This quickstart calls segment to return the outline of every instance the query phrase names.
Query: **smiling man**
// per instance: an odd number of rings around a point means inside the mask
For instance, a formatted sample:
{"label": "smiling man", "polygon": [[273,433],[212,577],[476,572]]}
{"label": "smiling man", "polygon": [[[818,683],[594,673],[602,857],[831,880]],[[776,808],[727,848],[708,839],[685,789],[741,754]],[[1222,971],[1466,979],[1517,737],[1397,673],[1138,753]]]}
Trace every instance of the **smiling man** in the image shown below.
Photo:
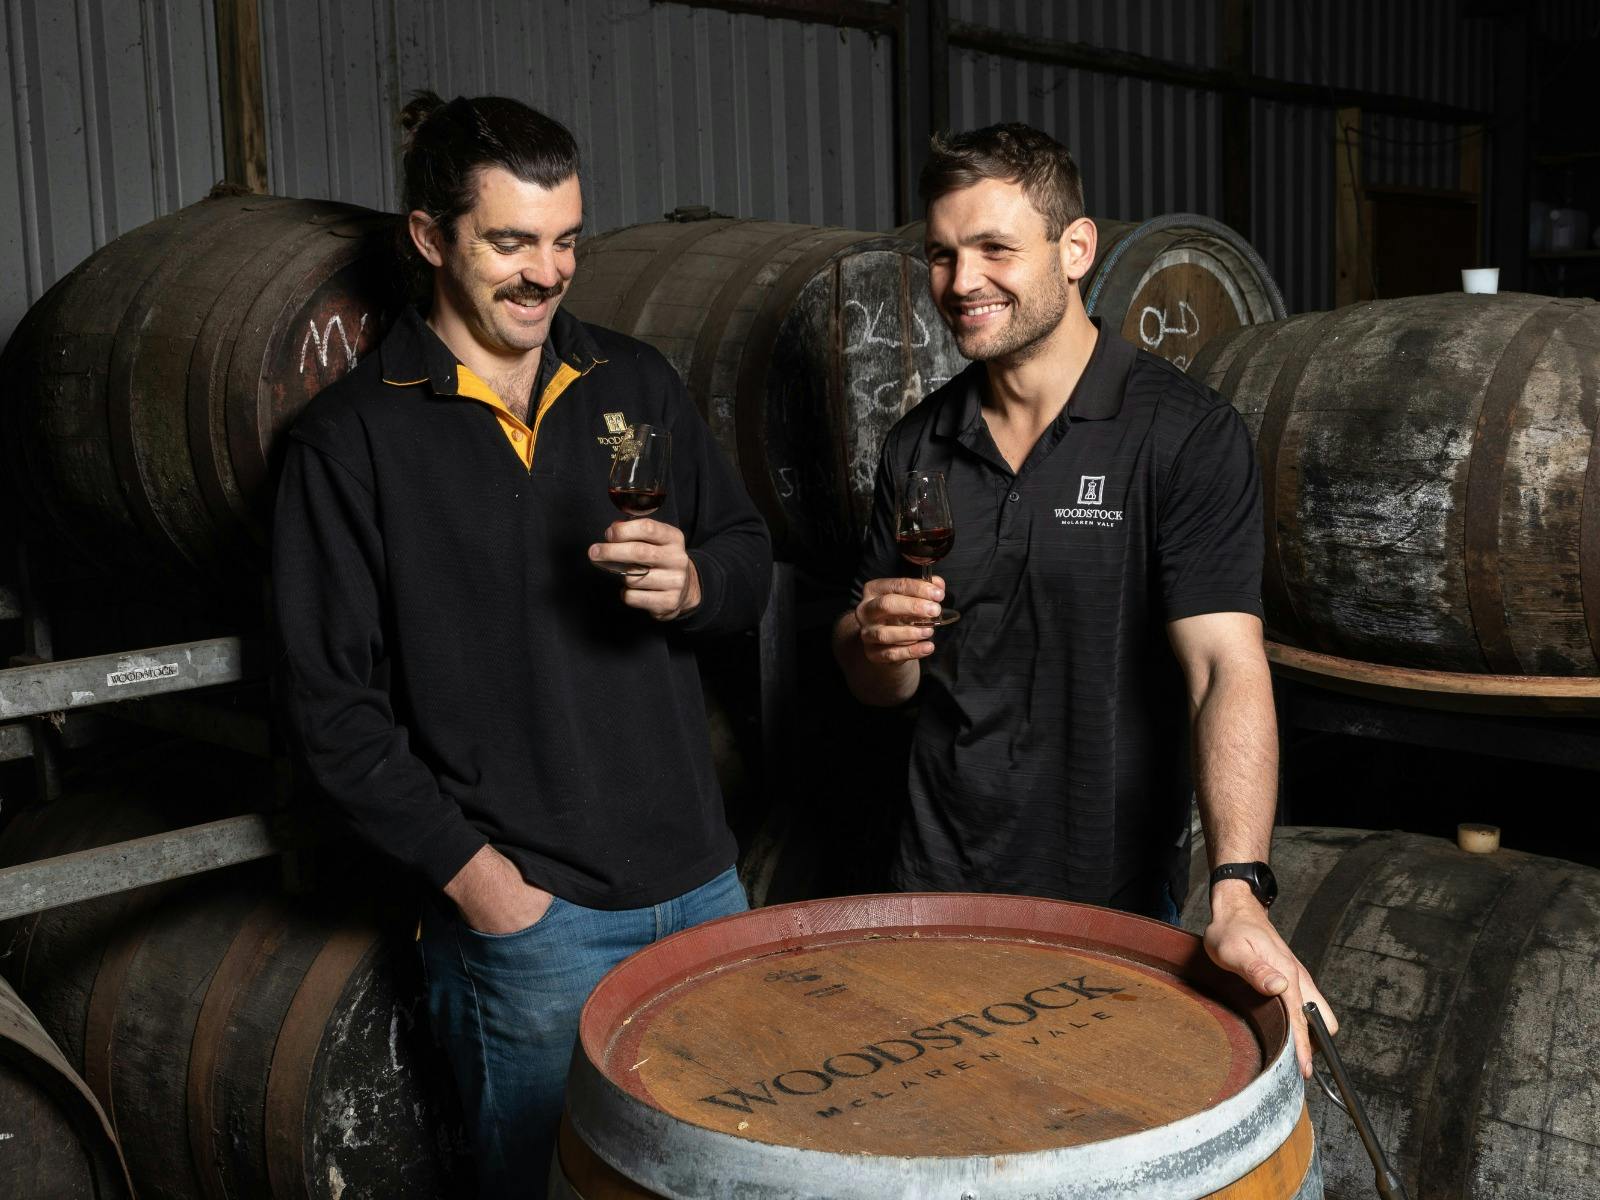
{"label": "smiling man", "polygon": [[[361,837],[412,871],[426,887],[419,940],[433,1025],[452,1063],[472,1135],[481,1196],[543,1196],[580,1007],[602,974],[629,953],[688,925],[746,908],[711,759],[694,650],[697,635],[735,633],[758,622],[771,572],[768,534],[667,361],[644,343],[577,320],[559,307],[573,276],[583,207],[576,144],[563,126],[515,101],[493,97],[442,101],[425,92],[405,109],[407,244],[424,285],[422,307],[405,310],[377,352],[316,398],[294,427],[279,490],[274,537],[274,581],[288,721],[310,776]],[[640,422],[670,431],[673,451],[666,500],[653,519],[619,521],[607,495],[608,468],[619,433]],[[643,564],[643,575],[621,576],[597,569],[602,562]]]}
{"label": "smiling man", "polygon": [[[1091,902],[1175,921],[1192,795],[1197,796],[1213,868],[1208,950],[1218,963],[1289,1003],[1303,1074],[1311,1056],[1300,1000],[1326,1001],[1267,919],[1276,888],[1267,865],[1276,789],[1276,729],[1261,621],[1262,512],[1253,450],[1241,420],[1221,398],[1087,316],[1077,286],[1096,258],[1096,227],[1085,216],[1079,171],[1066,149],[1042,132],[1012,123],[935,140],[922,179],[931,294],[971,366],[924,400],[885,438],[855,601],[835,627],[834,651],[857,698],[879,706],[919,701],[909,772],[910,805],[892,875],[904,889],[1012,892]],[[955,541],[932,583],[909,578],[895,546],[896,483],[911,469],[946,475]],[[947,582],[961,620],[939,631],[924,622],[938,615]]]}

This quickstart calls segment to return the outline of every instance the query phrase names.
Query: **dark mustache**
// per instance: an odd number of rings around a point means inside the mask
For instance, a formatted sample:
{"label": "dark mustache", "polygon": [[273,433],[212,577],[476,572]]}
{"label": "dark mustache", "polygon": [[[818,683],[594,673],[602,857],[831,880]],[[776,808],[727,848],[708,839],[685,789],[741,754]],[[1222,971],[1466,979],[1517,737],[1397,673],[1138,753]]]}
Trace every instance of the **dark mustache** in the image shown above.
{"label": "dark mustache", "polygon": [[560,296],[565,286],[561,284],[551,287],[534,284],[516,284],[504,286],[494,293],[495,300],[510,300],[515,303],[532,306]]}

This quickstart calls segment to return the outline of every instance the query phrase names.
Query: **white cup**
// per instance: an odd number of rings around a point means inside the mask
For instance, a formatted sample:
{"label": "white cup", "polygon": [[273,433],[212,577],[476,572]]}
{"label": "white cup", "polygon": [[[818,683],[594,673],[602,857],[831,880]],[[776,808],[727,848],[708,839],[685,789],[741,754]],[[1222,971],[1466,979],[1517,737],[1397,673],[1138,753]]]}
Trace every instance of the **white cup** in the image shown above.
{"label": "white cup", "polygon": [[1462,291],[1471,294],[1495,294],[1498,290],[1499,268],[1478,268],[1474,269],[1462,269]]}

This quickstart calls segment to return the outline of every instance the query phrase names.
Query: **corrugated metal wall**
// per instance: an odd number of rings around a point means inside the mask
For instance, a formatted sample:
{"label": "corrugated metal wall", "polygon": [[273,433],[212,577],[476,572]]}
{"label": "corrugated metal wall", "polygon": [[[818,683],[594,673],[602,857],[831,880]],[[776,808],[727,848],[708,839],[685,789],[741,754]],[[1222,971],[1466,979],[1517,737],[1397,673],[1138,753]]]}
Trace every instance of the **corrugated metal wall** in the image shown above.
{"label": "corrugated metal wall", "polygon": [[1559,40],[1600,37],[1600,14],[1594,0],[1538,0],[1532,7],[1533,26],[1541,36]]}
{"label": "corrugated metal wall", "polygon": [[[1216,214],[1221,206],[1219,103],[1214,93],[1018,60],[955,47],[950,54],[951,121],[955,128],[972,128],[1000,121],[1025,121],[1051,133],[1071,149],[1084,175],[1086,207],[1093,216],[1131,220],[1174,210]],[[995,0],[953,0],[952,19],[1042,38],[1076,41],[1163,57],[1197,66],[1215,66],[1216,27],[1199,6],[1179,0],[1058,5]]]}
{"label": "corrugated metal wall", "polygon": [[[1220,102],[1214,93],[1005,59],[958,48],[951,52],[952,122],[966,128],[1003,120],[1024,120],[1049,130],[1072,148],[1084,171],[1089,211],[1098,216],[1137,220],[1176,210],[1222,218]],[[1491,23],[1461,19],[1457,0],[1256,0],[1252,67],[1260,75],[1283,80],[1402,95],[1470,108],[1489,108],[1493,88]],[[1245,234],[1264,256],[1293,312],[1330,307],[1333,301],[1334,164],[1339,148],[1334,108],[1256,100],[1252,102],[1252,222]],[[1084,42],[1194,66],[1219,67],[1220,3],[1196,4],[1181,0],[1091,0],[1070,4],[1039,4],[1010,0],[951,0],[952,18],[1034,36]],[[1455,127],[1366,113],[1363,123],[1363,174],[1372,184],[1457,188],[1461,145]]]}
{"label": "corrugated metal wall", "polygon": [[[1334,109],[1255,102],[1252,106],[1254,148],[1257,159],[1250,237],[1277,276],[1292,312],[1326,308],[1333,304],[1333,249],[1335,166],[1338,155],[1359,153],[1357,166],[1362,179],[1372,185],[1459,189],[1462,132],[1457,126],[1364,112],[1359,137],[1343,138]],[[1438,102],[1485,111],[1493,105],[1493,22],[1463,18],[1456,0],[1257,0],[1254,54],[1256,72],[1274,78]]]}
{"label": "corrugated metal wall", "polygon": [[[885,229],[894,223],[894,43],[848,29],[639,0],[261,0],[271,188],[384,208],[398,207],[395,115],[411,89],[519,95],[571,124],[587,157],[588,227],[596,231],[655,218],[676,205],[703,204],[743,216]],[[6,0],[0,66],[11,103],[0,115],[16,154],[0,157],[0,269],[17,282],[0,300],[0,336],[47,285],[116,233],[199,198],[222,172],[212,0]],[[1220,102],[1215,93],[1027,63],[956,47],[949,60],[952,122],[968,127],[1006,118],[1032,121],[1071,144],[1084,167],[1091,213],[1125,219],[1183,210],[1221,216]],[[1253,69],[1264,75],[1488,108],[1493,92],[1493,25],[1463,18],[1456,0],[1256,0]],[[1332,303],[1333,166],[1339,149],[1331,107],[1253,103],[1253,222],[1245,234],[1259,247],[1297,311]],[[1201,67],[1220,66],[1219,0],[949,1],[952,18],[1041,37],[1077,40]],[[1445,125],[1366,114],[1363,171],[1373,183],[1452,188],[1460,171],[1458,131]],[[1596,0],[1539,0],[1534,28],[1554,38],[1594,33],[1600,18]]]}
{"label": "corrugated metal wall", "polygon": [[894,218],[893,42],[850,29],[629,0],[423,0],[263,0],[271,187],[286,194],[323,195],[380,208],[398,208],[396,113],[412,90],[427,87],[446,95],[498,93],[522,98],[571,126],[585,157],[586,223],[594,231],[655,219],[677,205],[706,204],[733,215],[874,229],[888,227]]}
{"label": "corrugated metal wall", "polygon": [[24,311],[49,285],[101,245],[121,233],[202,197],[223,173],[212,0],[4,0],[0,68],[0,136],[15,152],[0,154],[0,275],[8,284],[0,293],[0,342],[7,338]]}

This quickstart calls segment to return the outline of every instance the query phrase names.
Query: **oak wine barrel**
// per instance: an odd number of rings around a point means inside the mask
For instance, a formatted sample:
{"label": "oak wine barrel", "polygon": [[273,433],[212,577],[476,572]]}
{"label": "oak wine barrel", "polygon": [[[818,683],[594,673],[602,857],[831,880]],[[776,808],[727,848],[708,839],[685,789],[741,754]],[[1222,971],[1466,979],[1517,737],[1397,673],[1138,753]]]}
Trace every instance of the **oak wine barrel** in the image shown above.
{"label": "oak wine barrel", "polygon": [[393,267],[394,216],[327,201],[224,195],[204,200],[128,232],[97,251],[52,287],[25,315],[0,358],[0,457],[38,540],[60,542],[102,570],[226,578],[263,569],[274,440],[312,396],[375,346],[402,302]]}
{"label": "oak wine barrel", "polygon": [[[1600,1191],[1600,1104],[1596,1104],[1596,1065],[1600,1059],[1600,870],[1509,850],[1469,854],[1447,840],[1406,833],[1286,826],[1275,831],[1271,859],[1281,890],[1272,918],[1317,982],[1341,1022],[1338,1049],[1389,1158],[1414,1200],[1592,1200]],[[1312,1086],[1308,1094],[1330,1200],[1365,1200],[1373,1194],[1373,1167],[1348,1117]],[[1195,887],[1182,915],[1185,928],[1200,932],[1208,919],[1208,888]],[[1197,843],[1190,879],[1206,879],[1205,847]]]}
{"label": "oak wine barrel", "polygon": [[581,318],[640,338],[660,349],[677,371],[771,527],[781,556],[836,575],[852,572],[868,513],[879,448],[887,429],[927,393],[965,366],[928,296],[925,265],[894,236],[822,227],[711,217],[633,226],[585,240],[565,307]]}
{"label": "oak wine barrel", "polygon": [[5,980],[0,978],[0,1195],[38,1200],[105,1200],[132,1196],[132,1189],[109,1123],[91,1091],[69,1065],[60,1050]]}
{"label": "oak wine barrel", "polygon": [[[435,1061],[409,948],[410,926],[338,897],[290,898],[279,893],[270,863],[253,865],[42,912],[0,926],[10,977],[99,1099],[122,1146],[137,1194],[164,1200],[213,1200],[217,1196],[444,1196],[458,1191],[462,1168],[460,1126],[446,1106],[443,1066]],[[106,796],[69,794],[37,811],[20,831],[10,826],[0,850],[5,858],[36,858],[134,836],[127,813],[147,808],[138,824],[160,823],[147,806],[126,792],[116,797],[119,812],[103,815]]]}
{"label": "oak wine barrel", "polygon": [[1503,675],[1600,676],[1600,304],[1539,296],[1442,294],[1360,304],[1222,335],[1207,345],[1190,372],[1231,400],[1253,433],[1262,470],[1268,536],[1263,587],[1270,636],[1276,641],[1342,658],[1407,667]]}
{"label": "oak wine barrel", "polygon": [[[1135,344],[1184,368],[1213,337],[1242,327],[1282,319],[1288,314],[1280,291],[1255,249],[1233,229],[1211,218],[1189,213],[1170,213],[1139,222],[1094,219],[1098,234],[1096,260],[1079,285],[1088,315],[1102,317],[1108,327]],[[914,221],[896,230],[921,252],[926,222]]]}
{"label": "oak wine barrel", "polygon": [[1211,964],[1196,938],[1172,927],[1104,909],[1027,897],[899,894],[819,900],[765,908],[700,926],[648,947],[607,974],[585,1005],[567,1089],[566,1118],[551,1181],[557,1198],[740,1196],[752,1200],[821,1196],[844,1200],[969,1196],[992,1200],[1322,1197],[1321,1179],[1283,1005],[1259,996]]}

